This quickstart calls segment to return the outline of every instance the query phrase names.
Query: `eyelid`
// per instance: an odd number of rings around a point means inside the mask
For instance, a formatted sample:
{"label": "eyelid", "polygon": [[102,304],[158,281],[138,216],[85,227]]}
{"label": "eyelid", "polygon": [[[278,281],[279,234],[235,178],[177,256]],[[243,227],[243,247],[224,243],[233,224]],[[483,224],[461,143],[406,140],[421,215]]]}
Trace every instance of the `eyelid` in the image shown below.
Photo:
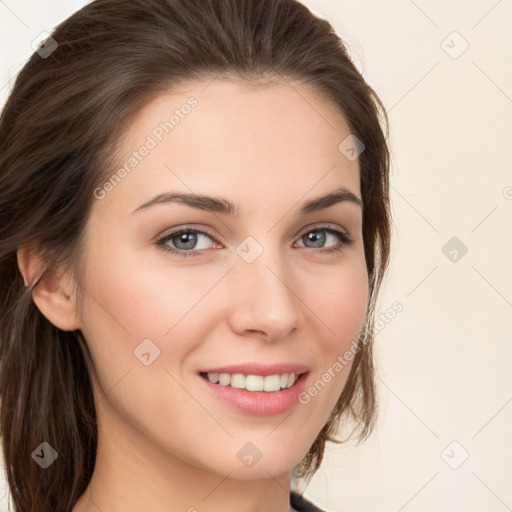
{"label": "eyelid", "polygon": [[[214,241],[219,244],[221,243],[210,228],[204,226],[196,227],[192,224],[188,225],[184,225],[176,228],[172,228],[155,237],[155,242],[171,235],[175,235],[183,231],[195,231],[206,234]],[[341,232],[350,237],[350,232],[346,229],[336,224],[325,222],[327,223],[313,223],[300,229],[299,231],[295,233],[294,238],[300,238],[305,234],[315,229],[319,229],[330,228]]]}
{"label": "eyelid", "polygon": [[317,223],[313,223],[303,228],[297,232],[294,236],[295,238],[300,237],[307,233],[316,229],[332,229],[337,231],[341,231],[343,233],[347,236],[350,237],[349,231],[340,225],[327,222],[321,223],[323,222]]}
{"label": "eyelid", "polygon": [[168,230],[159,235],[155,238],[156,242],[157,242],[170,236],[174,236],[182,232],[186,232],[190,231],[197,232],[201,234],[203,233],[209,236],[215,243],[221,244],[213,233],[209,228],[203,226],[199,227],[195,227],[194,225],[184,225],[179,227]]}

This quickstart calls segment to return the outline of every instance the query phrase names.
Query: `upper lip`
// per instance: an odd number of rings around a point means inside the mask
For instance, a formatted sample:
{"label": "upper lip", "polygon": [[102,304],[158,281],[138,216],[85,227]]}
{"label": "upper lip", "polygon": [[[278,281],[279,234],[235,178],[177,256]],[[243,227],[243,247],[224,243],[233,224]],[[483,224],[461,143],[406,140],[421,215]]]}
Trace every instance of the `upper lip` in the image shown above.
{"label": "upper lip", "polygon": [[277,363],[273,364],[251,363],[245,363],[219,367],[213,367],[200,370],[200,373],[222,373],[233,374],[256,375],[266,376],[278,374],[292,373],[299,374],[305,373],[309,371],[309,367],[303,364],[291,363]]}

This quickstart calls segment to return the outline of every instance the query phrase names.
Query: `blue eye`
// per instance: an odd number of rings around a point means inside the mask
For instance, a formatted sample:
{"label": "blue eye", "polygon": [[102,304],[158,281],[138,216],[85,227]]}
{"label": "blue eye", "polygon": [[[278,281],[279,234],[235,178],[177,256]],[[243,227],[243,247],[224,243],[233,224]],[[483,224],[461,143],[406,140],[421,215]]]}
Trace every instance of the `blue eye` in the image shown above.
{"label": "blue eye", "polygon": [[[157,240],[156,245],[166,251],[181,257],[198,256],[203,251],[208,248],[208,242],[204,243],[200,243],[202,239],[209,239],[217,243],[214,237],[206,232],[192,228],[183,228],[168,234]],[[347,232],[324,226],[320,226],[309,230],[302,235],[299,239],[304,243],[311,243],[316,244],[310,247],[303,245],[307,248],[318,248],[323,253],[328,253],[336,251],[340,251],[345,247],[353,243],[353,240]],[[319,247],[326,243],[329,237],[334,237],[338,239],[338,243],[333,246],[327,248]]]}
{"label": "blue eye", "polygon": [[[196,251],[205,249],[205,247],[197,247],[198,242],[202,238],[211,239],[211,237],[205,232],[189,228],[183,229],[173,232],[157,241],[157,245],[165,245],[164,249],[170,252],[181,253],[184,255],[189,255],[189,251],[194,250]],[[172,242],[174,247],[169,246],[167,242]],[[203,243],[198,245],[204,245]]]}
{"label": "blue eye", "polygon": [[[352,238],[345,232],[328,227],[319,227],[308,231],[299,239],[305,242],[312,242],[315,244],[323,244],[327,240],[329,236],[337,238],[340,242],[335,245],[323,250],[322,252],[329,252],[338,251],[349,245],[353,242]],[[319,247],[317,245],[309,248]]]}

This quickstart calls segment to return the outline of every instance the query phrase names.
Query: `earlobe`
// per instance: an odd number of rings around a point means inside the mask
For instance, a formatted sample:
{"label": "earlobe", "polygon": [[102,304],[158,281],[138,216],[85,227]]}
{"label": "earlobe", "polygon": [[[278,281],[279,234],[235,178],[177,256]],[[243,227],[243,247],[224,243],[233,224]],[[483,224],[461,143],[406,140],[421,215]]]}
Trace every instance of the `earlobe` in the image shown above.
{"label": "earlobe", "polygon": [[44,259],[35,249],[35,244],[31,242],[18,248],[17,255],[18,266],[22,275],[25,285],[32,288],[32,297],[34,302],[43,315],[53,324],[62,330],[70,331],[82,328],[76,306],[76,301],[73,295],[72,285],[73,281],[67,273],[58,269],[53,269],[46,272],[46,263]]}

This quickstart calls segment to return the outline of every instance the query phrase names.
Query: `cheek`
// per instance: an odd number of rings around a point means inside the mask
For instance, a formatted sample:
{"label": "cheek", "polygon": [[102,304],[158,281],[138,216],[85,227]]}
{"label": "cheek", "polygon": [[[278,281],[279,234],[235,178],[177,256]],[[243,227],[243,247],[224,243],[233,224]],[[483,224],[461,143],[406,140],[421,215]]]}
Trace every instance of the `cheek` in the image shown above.
{"label": "cheek", "polygon": [[83,333],[87,341],[103,389],[109,389],[125,372],[145,368],[137,357],[149,350],[152,368],[165,368],[178,367],[188,354],[199,346],[204,338],[201,334],[208,319],[216,314],[215,306],[208,295],[226,272],[225,268],[199,265],[187,268],[166,264],[165,257],[148,258],[144,254],[126,250],[106,258],[102,251],[91,251],[84,279],[85,294],[84,308],[82,312]]}
{"label": "cheek", "polygon": [[317,363],[316,370],[311,377],[304,395],[301,399],[306,408],[311,410],[311,414],[318,419],[319,428],[326,422],[340,395],[349,376],[358,347],[358,339],[366,321],[369,285],[365,261],[356,258],[349,264],[333,268],[324,268],[316,275],[314,287],[309,287],[304,301],[315,314],[310,321],[317,331],[316,340],[318,344],[315,354]]}
{"label": "cheek", "polygon": [[99,320],[104,328],[114,329],[125,333],[133,340],[151,335],[163,337],[187,316],[194,313],[194,309],[223,274],[223,270],[199,265],[189,268],[166,264],[165,253],[155,248],[149,259],[146,253],[131,250],[119,251],[105,262],[104,255],[91,255],[85,281],[87,285],[90,310],[83,313],[88,316],[87,323],[92,324]]}
{"label": "cheek", "polygon": [[366,319],[369,287],[368,278],[365,261],[354,257],[353,259],[336,267],[328,267],[320,269],[314,275],[314,286],[309,286],[304,290],[305,303],[318,316],[316,324],[323,327],[323,340],[325,353],[332,358],[332,354],[344,351],[359,334],[363,327]]}
{"label": "cheek", "polygon": [[[184,453],[194,453],[195,432],[191,425],[205,425],[204,411],[194,401],[186,386],[183,386],[185,369],[182,365],[190,353],[200,347],[207,334],[205,327],[208,317],[215,316],[214,304],[208,294],[225,273],[225,269],[198,266],[185,269],[166,265],[164,257],[150,266],[140,255],[118,254],[116,259],[100,260],[99,253],[88,258],[88,269],[84,278],[86,288],[82,330],[89,346],[97,376],[94,380],[99,389],[100,396],[108,396],[108,400],[100,401],[103,414],[109,415],[108,407],[112,407],[127,424],[135,425],[150,438],[155,439],[163,446],[168,444],[170,432],[183,446],[173,446],[172,451]],[[145,353],[149,353],[149,365],[143,363]],[[119,265],[108,262],[123,261]],[[209,428],[217,428],[214,421]],[[185,435],[191,431],[191,439]],[[176,411],[185,411],[177,416]]]}

